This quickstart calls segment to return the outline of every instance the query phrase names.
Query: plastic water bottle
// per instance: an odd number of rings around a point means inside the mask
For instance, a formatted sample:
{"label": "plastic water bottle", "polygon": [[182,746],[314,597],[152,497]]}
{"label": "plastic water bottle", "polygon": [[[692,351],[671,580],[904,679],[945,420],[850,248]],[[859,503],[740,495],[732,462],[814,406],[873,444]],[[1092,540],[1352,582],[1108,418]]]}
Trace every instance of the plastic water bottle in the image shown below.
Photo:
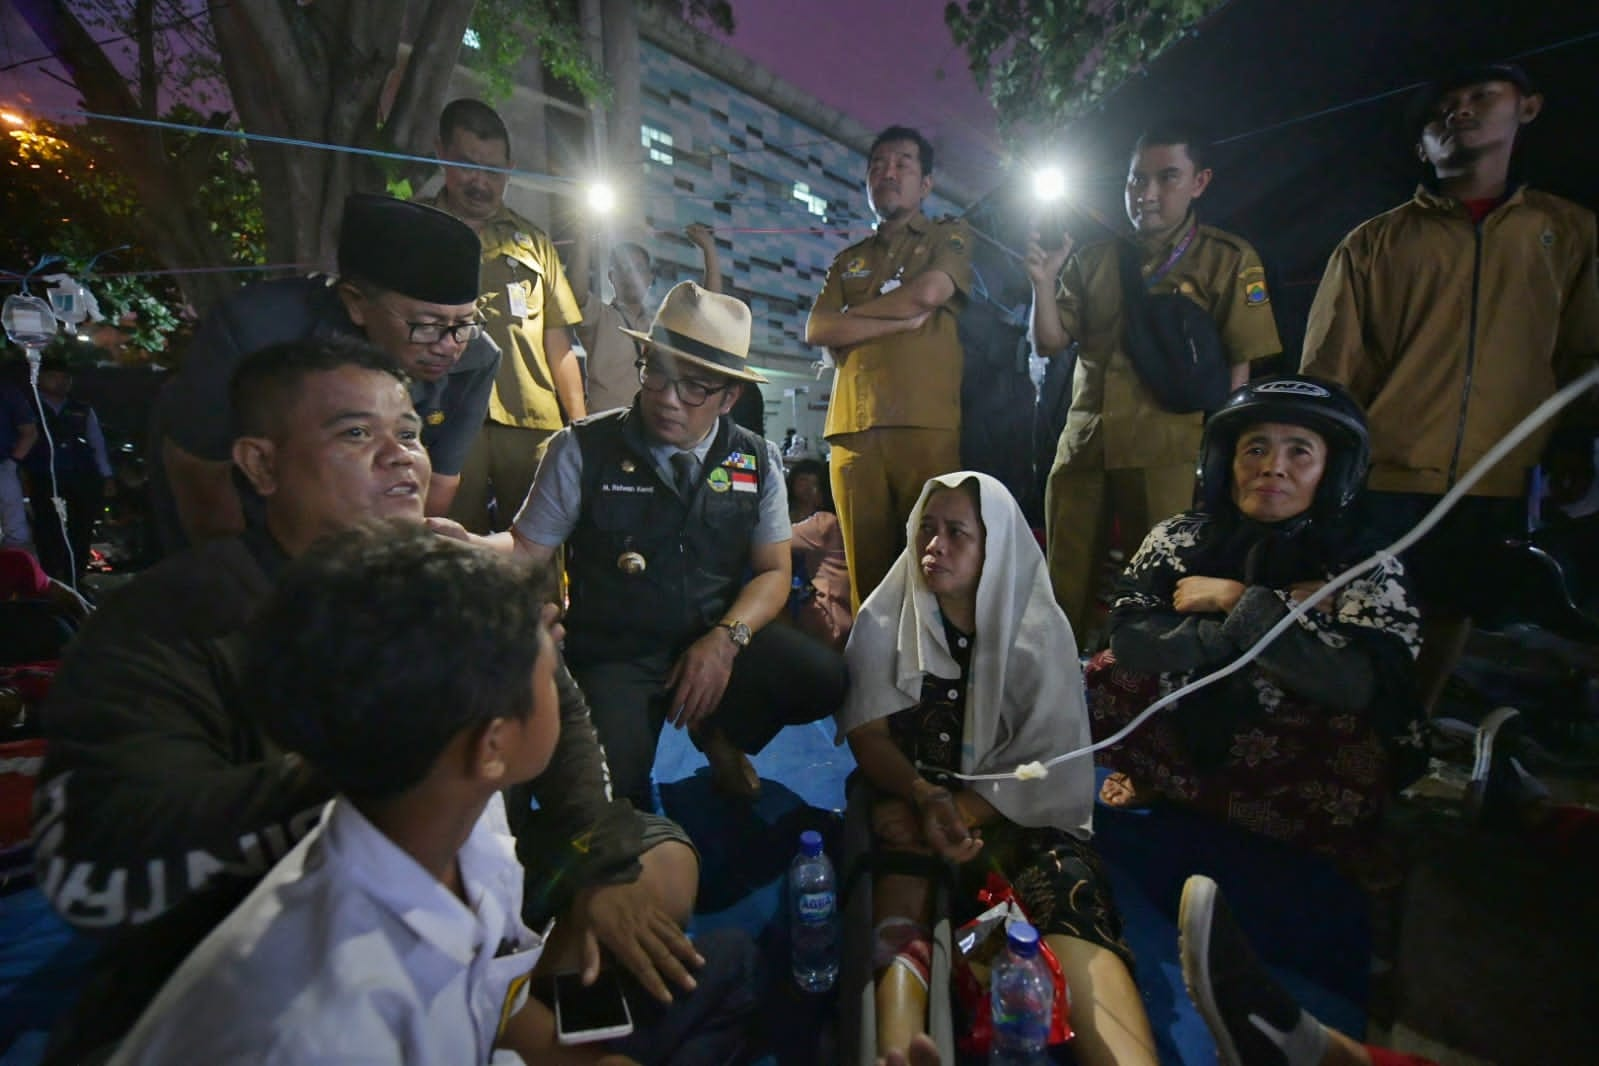
{"label": "plastic water bottle", "polygon": [[793,978],[799,988],[807,992],[825,992],[834,985],[838,971],[838,923],[836,881],[833,867],[823,852],[821,834],[810,829],[800,835],[800,849],[791,865],[789,875],[790,921]]}
{"label": "plastic water bottle", "polygon": [[990,1066],[1029,1066],[1044,1062],[1053,1008],[1054,986],[1050,972],[1039,954],[1039,933],[1030,923],[1014,922],[1007,928],[1007,949],[993,967],[991,979],[992,1038],[989,1061]]}

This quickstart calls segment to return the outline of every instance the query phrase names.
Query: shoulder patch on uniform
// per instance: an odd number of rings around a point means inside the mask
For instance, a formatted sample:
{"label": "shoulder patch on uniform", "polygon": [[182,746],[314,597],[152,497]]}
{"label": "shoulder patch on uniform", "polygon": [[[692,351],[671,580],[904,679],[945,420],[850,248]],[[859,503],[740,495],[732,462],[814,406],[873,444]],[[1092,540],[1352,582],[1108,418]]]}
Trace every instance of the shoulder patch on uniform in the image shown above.
{"label": "shoulder patch on uniform", "polygon": [[966,247],[966,242],[958,232],[949,236],[946,243],[951,250],[958,253],[964,251]]}
{"label": "shoulder patch on uniform", "polygon": [[861,254],[863,250],[876,238],[868,237],[847,246],[839,252],[835,258],[835,262],[843,262]]}
{"label": "shoulder patch on uniform", "polygon": [[866,258],[862,256],[853,256],[843,264],[841,274],[842,278],[851,280],[868,276],[870,271]]}
{"label": "shoulder patch on uniform", "polygon": [[443,424],[446,420],[446,414],[441,410],[436,410],[429,413],[426,417],[426,423],[431,426],[435,426]]}
{"label": "shoulder patch on uniform", "polygon": [[1253,276],[1259,276],[1264,277],[1265,272],[1263,266],[1256,265],[1246,267],[1237,274],[1239,280],[1247,282]]}
{"label": "shoulder patch on uniform", "polygon": [[1252,306],[1259,306],[1269,303],[1269,296],[1266,285],[1263,279],[1256,279],[1245,282],[1245,304]]}
{"label": "shoulder patch on uniform", "polygon": [[1233,250],[1241,253],[1253,251],[1252,247],[1247,240],[1236,234],[1212,226],[1201,224],[1199,228],[1200,234],[1209,240],[1213,240],[1228,247]]}

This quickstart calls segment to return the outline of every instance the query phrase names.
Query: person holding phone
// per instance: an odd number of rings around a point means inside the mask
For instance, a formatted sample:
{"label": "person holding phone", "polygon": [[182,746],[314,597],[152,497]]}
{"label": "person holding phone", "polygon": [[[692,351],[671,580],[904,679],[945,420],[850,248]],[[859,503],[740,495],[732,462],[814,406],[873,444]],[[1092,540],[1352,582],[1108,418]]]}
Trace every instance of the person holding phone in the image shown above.
{"label": "person holding phone", "polygon": [[[410,401],[404,376],[383,351],[353,338],[323,337],[261,350],[244,359],[231,384],[236,462],[263,498],[263,525],[250,533],[194,548],[142,574],[87,621],[56,681],[44,729],[50,747],[38,781],[33,824],[38,881],[60,917],[98,940],[100,952],[53,1035],[45,1062],[99,1062],[132,1025],[164,981],[318,819],[333,790],[328,780],[271,741],[244,705],[236,658],[218,650],[261,608],[282,569],[324,535],[380,518],[421,524],[431,476],[421,417]],[[646,998],[663,1004],[660,1023],[687,1032],[705,1024],[695,1013],[705,1000],[737,1004],[745,962],[737,946],[724,955],[683,935],[698,885],[698,860],[682,829],[663,817],[640,814],[609,791],[607,766],[582,695],[564,665],[556,676],[562,729],[547,771],[507,795],[507,818],[530,876],[524,888],[524,922],[536,929],[561,916],[545,955],[594,979],[604,957],[636,978]],[[717,996],[683,995],[715,986]],[[641,1031],[650,1017],[634,1011]]]}
{"label": "person holding phone", "polygon": [[[1039,356],[1055,356],[1077,347],[1071,405],[1046,487],[1046,519],[1050,574],[1054,592],[1082,645],[1095,645],[1094,592],[1114,523],[1126,551],[1137,545],[1158,520],[1188,508],[1194,489],[1193,457],[1199,448],[1203,414],[1165,411],[1143,383],[1125,349],[1125,322],[1115,238],[1078,250],[1069,236],[1055,233],[1030,241],[1025,264],[1033,289],[1033,336]],[[1242,237],[1198,223],[1193,204],[1207,191],[1213,176],[1205,142],[1185,123],[1170,122],[1149,128],[1134,146],[1127,175],[1125,204],[1151,293],[1182,293],[1211,313],[1233,369],[1233,388],[1247,381],[1249,363],[1281,352],[1260,257]],[[1050,251],[1041,242],[1050,238],[1061,242]]]}
{"label": "person holding phone", "polygon": [[[297,753],[338,791],[314,828],[175,972],[111,1061],[122,1064],[174,1061],[307,1062],[342,1058],[415,1062],[488,1062],[496,1046],[538,1047],[541,1020],[525,989],[544,942],[520,920],[522,877],[506,818],[502,790],[543,771],[560,735],[552,606],[545,605],[521,568],[433,536],[417,524],[393,521],[333,535],[288,565],[241,648],[246,697],[267,734],[286,751]],[[426,665],[471,659],[471,672]],[[423,609],[439,627],[414,624]]]}
{"label": "person holding phone", "polygon": [[[327,536],[290,564],[249,629],[227,641],[241,668],[247,707],[276,745],[299,756],[337,791],[314,828],[177,970],[110,1061],[121,1064],[191,1061],[243,1063],[374,1062],[715,1062],[659,1031],[653,1047],[561,1054],[552,1012],[528,993],[549,932],[535,934],[522,920],[523,873],[506,816],[504,790],[545,771],[561,735],[557,608],[544,601],[536,568],[435,536],[413,521],[389,520]],[[623,1037],[632,1029],[624,1020],[607,1031]],[[415,624],[424,609],[437,626]]]}

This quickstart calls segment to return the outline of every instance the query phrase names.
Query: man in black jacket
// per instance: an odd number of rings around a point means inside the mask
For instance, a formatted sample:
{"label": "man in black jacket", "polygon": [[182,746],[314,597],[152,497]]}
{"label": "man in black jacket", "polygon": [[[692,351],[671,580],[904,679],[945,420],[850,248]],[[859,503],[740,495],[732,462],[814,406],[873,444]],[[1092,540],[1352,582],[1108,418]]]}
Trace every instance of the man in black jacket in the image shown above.
{"label": "man in black jacket", "polygon": [[[105,938],[105,949],[78,1005],[56,1034],[51,1061],[81,1063],[121,1036],[183,957],[314,823],[332,791],[294,755],[278,749],[238,709],[241,627],[267,595],[278,570],[320,536],[374,518],[422,519],[431,470],[405,377],[382,352],[361,341],[327,338],[269,348],[245,359],[232,385],[235,464],[264,500],[264,523],[238,536],[204,543],[161,564],[109,599],[82,632],[63,665],[44,722],[49,747],[34,811],[38,879],[45,894],[70,924]],[[658,999],[668,999],[667,980],[687,989],[698,956],[679,928],[693,911],[698,860],[679,828],[663,819],[647,819],[610,796],[605,764],[580,693],[563,667],[558,673],[563,730],[550,768],[530,785],[541,810],[521,801],[512,817],[522,845],[565,891],[528,886],[529,924],[559,910],[570,913],[550,954],[596,971],[602,944]]]}
{"label": "man in black jacket", "polygon": [[411,401],[423,421],[422,436],[433,470],[426,503],[429,515],[448,512],[468,453],[483,424],[501,357],[497,345],[485,334],[478,307],[480,246],[476,234],[464,223],[435,208],[378,195],[354,194],[346,199],[339,234],[337,279],[318,275],[249,284],[210,310],[200,323],[183,364],[164,387],[152,416],[151,491],[158,531],[168,552],[211,537],[235,535],[255,519],[254,497],[237,489],[230,452],[236,429],[229,421],[228,384],[243,357],[271,345],[338,335],[363,338],[385,351],[408,375]]}
{"label": "man in black jacket", "polygon": [[[791,585],[791,534],[781,462],[774,445],[732,420],[744,383],[765,381],[747,365],[752,316],[745,303],[684,281],[667,293],[649,332],[621,329],[643,343],[639,367],[640,390],[631,408],[608,411],[568,426],[553,437],[529,495],[511,530],[476,541],[546,562],[565,546],[570,588],[566,650],[591,711],[620,793],[645,810],[651,806],[649,782],[660,731],[667,720],[689,732],[711,763],[713,781],[723,792],[748,799],[760,786],[746,753],[760,751],[784,726],[814,721],[833,713],[842,701],[846,676],[842,656],[789,626],[768,626],[786,604]],[[438,530],[465,538],[460,526],[432,520]]]}

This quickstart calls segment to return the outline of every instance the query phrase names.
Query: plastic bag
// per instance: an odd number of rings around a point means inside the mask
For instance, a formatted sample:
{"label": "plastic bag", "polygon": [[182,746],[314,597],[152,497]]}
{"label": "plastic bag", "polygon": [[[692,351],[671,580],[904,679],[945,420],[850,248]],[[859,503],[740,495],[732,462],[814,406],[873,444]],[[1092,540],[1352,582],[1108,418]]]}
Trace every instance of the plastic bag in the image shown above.
{"label": "plastic bag", "polygon": [[[956,953],[953,975],[954,993],[967,1021],[958,1043],[961,1053],[982,1056],[988,1053],[992,1037],[992,1019],[988,985],[993,959],[1005,948],[1005,929],[1012,921],[1030,921],[1007,879],[990,871],[985,887],[978,892],[978,900],[987,906],[978,916],[960,927],[955,936]],[[1069,1023],[1069,992],[1060,963],[1047,943],[1040,940],[1040,951],[1053,980],[1055,991],[1048,1044],[1055,1045],[1070,1040],[1074,1034]]]}

